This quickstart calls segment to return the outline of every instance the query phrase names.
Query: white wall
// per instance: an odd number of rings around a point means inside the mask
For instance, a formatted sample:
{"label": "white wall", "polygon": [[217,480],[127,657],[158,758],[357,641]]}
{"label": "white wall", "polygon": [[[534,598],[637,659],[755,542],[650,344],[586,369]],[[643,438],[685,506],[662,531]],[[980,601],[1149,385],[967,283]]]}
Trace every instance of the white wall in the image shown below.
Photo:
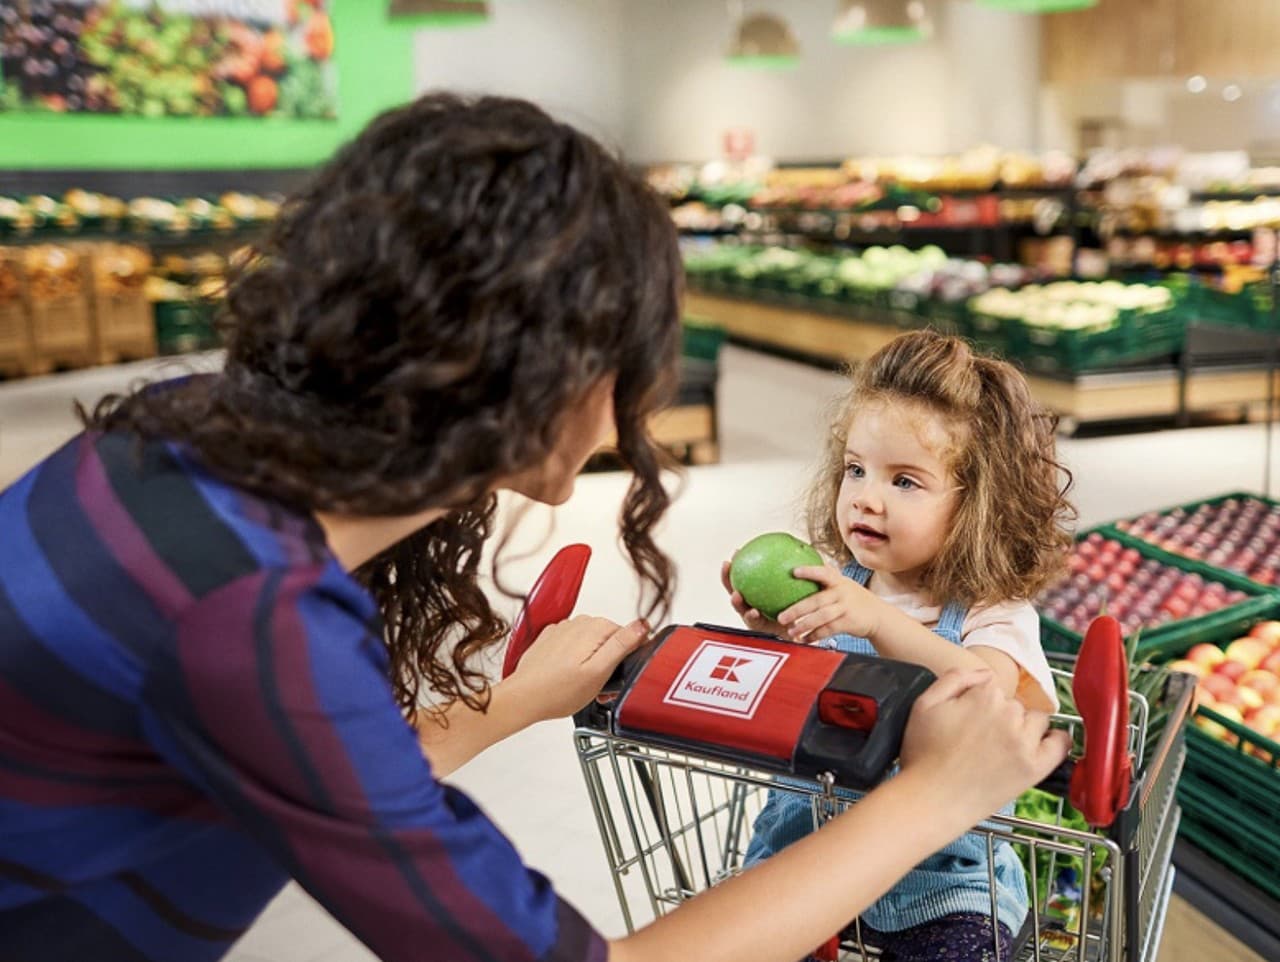
{"label": "white wall", "polygon": [[[1176,145],[1190,151],[1247,150],[1261,163],[1280,156],[1280,79],[1243,81],[1233,78],[1209,78],[1209,89],[1197,95],[1187,91],[1182,77],[1145,80],[1103,80],[1068,86],[1046,86],[1041,96],[1040,137],[1043,146],[1077,151],[1080,124],[1092,120],[1112,120],[1117,125],[1108,138],[1108,146]],[[1243,98],[1235,102],[1226,102],[1220,94],[1228,79],[1243,88]]]}
{"label": "white wall", "polygon": [[866,48],[839,46],[828,37],[837,0],[748,0],[746,10],[770,10],[786,16],[801,46],[800,66],[788,72],[742,70],[726,63],[723,56],[732,32],[724,0],[645,0],[625,7],[624,82],[627,106],[625,145],[633,160],[705,159],[721,155],[721,137],[726,128],[744,126],[756,131],[758,151],[782,159],[833,159],[859,153],[940,152],[963,149],[985,141],[1008,147],[1034,147],[1039,77],[1039,30],[1036,18],[982,8],[968,0],[929,0],[937,29],[931,42],[910,45]]}
{"label": "white wall", "polygon": [[449,29],[422,29],[415,34],[415,81],[418,92],[439,88],[522,97],[534,101],[556,115],[615,146],[622,146],[626,110],[623,91],[623,0],[490,0],[490,20],[483,25]]}
{"label": "white wall", "polygon": [[441,87],[524,96],[625,150],[632,161],[705,160],[721,156],[723,132],[732,126],[754,129],[759,152],[781,159],[835,159],[854,154],[957,151],[986,141],[1010,148],[1035,147],[1039,80],[1038,18],[986,9],[969,0],[927,0],[938,30],[930,42],[901,46],[861,48],[836,45],[828,36],[838,0],[746,0],[746,9],[779,11],[790,21],[802,47],[801,65],[789,72],[741,70],[724,61],[732,28],[725,0],[490,0],[491,21],[483,26],[451,30],[420,30],[415,37],[417,90]]}

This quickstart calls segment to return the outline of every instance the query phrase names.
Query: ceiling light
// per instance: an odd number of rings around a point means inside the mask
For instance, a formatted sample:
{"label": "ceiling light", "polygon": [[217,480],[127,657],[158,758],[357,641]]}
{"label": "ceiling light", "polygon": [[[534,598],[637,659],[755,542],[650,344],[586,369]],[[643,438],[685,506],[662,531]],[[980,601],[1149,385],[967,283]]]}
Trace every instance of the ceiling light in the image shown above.
{"label": "ceiling light", "polygon": [[979,0],[980,4],[993,8],[1016,12],[1031,13],[1050,13],[1074,11],[1089,8],[1096,6],[1099,0]]}
{"label": "ceiling light", "polygon": [[837,42],[858,45],[867,45],[914,42],[926,39],[933,32],[921,0],[843,0],[832,28],[832,36]]}
{"label": "ceiling light", "polygon": [[390,0],[389,18],[397,23],[415,27],[442,27],[471,26],[485,23],[488,18],[488,6],[485,0]]}
{"label": "ceiling light", "polygon": [[1190,93],[1197,94],[1204,92],[1207,88],[1208,84],[1205,77],[1197,74],[1188,78],[1186,82],[1186,88]]}
{"label": "ceiling light", "polygon": [[799,45],[789,25],[780,17],[766,13],[757,13],[743,18],[739,23],[727,55],[728,61],[736,66],[766,68],[790,68],[795,66],[799,59]]}
{"label": "ceiling light", "polygon": [[1243,92],[1240,86],[1235,84],[1228,84],[1223,88],[1222,95],[1223,99],[1228,102],[1234,102],[1240,100],[1243,95]]}

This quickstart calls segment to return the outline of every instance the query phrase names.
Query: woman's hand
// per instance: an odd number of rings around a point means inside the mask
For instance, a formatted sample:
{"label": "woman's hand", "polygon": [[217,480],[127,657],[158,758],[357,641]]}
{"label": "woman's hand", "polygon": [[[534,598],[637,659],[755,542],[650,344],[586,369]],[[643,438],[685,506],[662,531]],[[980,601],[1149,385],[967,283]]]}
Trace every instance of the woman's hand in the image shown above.
{"label": "woman's hand", "polygon": [[778,621],[787,637],[796,642],[813,643],[840,633],[874,640],[879,624],[879,614],[885,603],[866,588],[832,568],[825,566],[805,566],[794,569],[794,577],[815,582],[822,589],[779,613]]}
{"label": "woman's hand", "polygon": [[547,627],[537,638],[521,658],[515,671],[501,686],[517,688],[531,715],[531,722],[568,716],[579,710],[598,694],[618,664],[648,638],[649,630],[645,622],[638,620],[622,627],[607,619],[582,615]]}
{"label": "woman's hand", "polygon": [[730,603],[749,630],[781,637],[786,637],[787,632],[778,622],[765,616],[756,609],[747,605],[741,594],[733,588],[730,579],[730,561],[722,564],[722,583],[730,598]]}
{"label": "woman's hand", "polygon": [[1049,715],[1028,709],[1000,690],[994,674],[988,668],[947,672],[917,699],[908,722],[900,755],[902,776],[928,783],[935,797],[953,800],[965,828],[992,813],[1052,772],[1068,753],[1072,741],[1065,731],[1048,729]]}

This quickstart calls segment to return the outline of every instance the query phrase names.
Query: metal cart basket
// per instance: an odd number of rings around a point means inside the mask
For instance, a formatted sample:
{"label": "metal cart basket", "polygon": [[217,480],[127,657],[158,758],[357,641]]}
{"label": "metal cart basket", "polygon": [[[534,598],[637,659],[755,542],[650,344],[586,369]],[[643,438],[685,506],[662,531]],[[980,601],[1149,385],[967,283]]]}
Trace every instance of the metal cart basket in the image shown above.
{"label": "metal cart basket", "polygon": [[[1180,814],[1174,791],[1186,756],[1182,725],[1189,711],[1193,689],[1190,677],[1172,673],[1157,704],[1165,721],[1161,736],[1146,750],[1152,708],[1140,693],[1130,690],[1129,748],[1136,775],[1126,804],[1110,828],[1098,834],[1065,826],[1060,805],[1056,820],[1042,821],[995,815],[972,831],[986,844],[989,871],[994,874],[993,847],[998,840],[1010,841],[1027,858],[1031,911],[1013,946],[1017,961],[1148,962],[1156,957],[1173,880],[1171,856]],[[626,925],[631,931],[741,870],[753,824],[771,787],[810,795],[816,827],[847,808],[859,795],[836,786],[833,779],[801,780],[686,753],[633,737],[620,737],[588,726],[575,731],[576,746]],[[1040,893],[1036,853],[1045,853],[1051,876],[1067,858],[1082,866],[1080,907],[1073,924],[1054,918]],[[875,959],[879,951],[862,938],[862,927],[855,922],[843,933],[841,959]],[[1082,724],[1080,717],[1058,714],[1056,723],[1071,730]],[[1070,663],[1064,660],[1054,673],[1068,679]]]}

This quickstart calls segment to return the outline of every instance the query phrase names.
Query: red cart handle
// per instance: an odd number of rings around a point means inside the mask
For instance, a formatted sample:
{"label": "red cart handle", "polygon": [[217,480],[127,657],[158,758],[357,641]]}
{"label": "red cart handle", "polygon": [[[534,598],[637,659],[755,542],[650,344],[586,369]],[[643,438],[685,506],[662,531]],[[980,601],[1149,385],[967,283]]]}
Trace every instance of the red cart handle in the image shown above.
{"label": "red cart handle", "polygon": [[1076,664],[1072,684],[1077,709],[1084,723],[1085,750],[1071,774],[1069,800],[1091,826],[1108,827],[1127,802],[1132,776],[1132,762],[1128,750],[1129,703],[1128,696],[1128,665],[1119,623],[1111,616],[1100,616],[1092,622],[1084,638]]}
{"label": "red cart handle", "polygon": [[551,560],[535,582],[513,624],[502,670],[503,678],[510,676],[524,653],[545,628],[570,617],[579,595],[591,553],[590,547],[583,544],[571,544],[561,549]]}

